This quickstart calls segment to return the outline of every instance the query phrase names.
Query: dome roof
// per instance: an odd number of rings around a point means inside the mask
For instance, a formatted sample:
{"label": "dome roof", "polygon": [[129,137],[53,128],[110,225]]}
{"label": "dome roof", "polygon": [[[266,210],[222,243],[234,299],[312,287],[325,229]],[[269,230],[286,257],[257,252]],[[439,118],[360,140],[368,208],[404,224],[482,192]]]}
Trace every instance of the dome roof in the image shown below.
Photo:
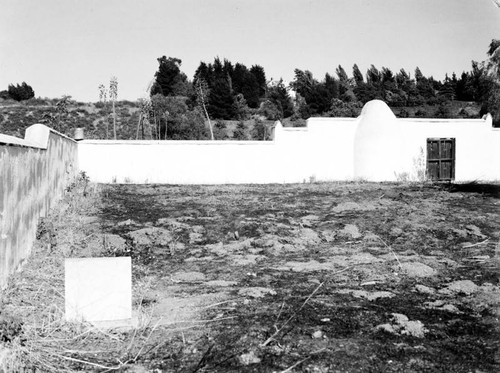
{"label": "dome roof", "polygon": [[359,123],[355,134],[354,153],[354,169],[355,177],[365,179],[371,181],[389,181],[395,179],[395,172],[399,169],[398,160],[398,156],[401,150],[401,131],[397,119],[387,104],[380,100],[373,100],[365,104],[361,114]]}

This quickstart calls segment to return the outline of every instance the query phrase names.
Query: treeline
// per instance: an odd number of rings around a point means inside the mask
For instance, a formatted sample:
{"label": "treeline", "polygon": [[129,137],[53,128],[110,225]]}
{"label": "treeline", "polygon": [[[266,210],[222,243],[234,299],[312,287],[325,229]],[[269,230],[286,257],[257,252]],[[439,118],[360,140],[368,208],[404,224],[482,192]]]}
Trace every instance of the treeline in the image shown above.
{"label": "treeline", "polygon": [[[158,59],[159,65],[154,84],[151,90],[151,96],[174,97],[185,106],[186,111],[198,110],[204,119],[243,120],[257,116],[270,120],[287,119],[291,120],[306,119],[312,116],[357,116],[365,103],[374,99],[384,100],[390,107],[397,108],[399,116],[409,116],[407,108],[426,106],[439,107],[428,116],[446,114],[445,107],[454,101],[478,102],[482,104],[481,113],[499,111],[491,97],[496,83],[491,78],[489,62],[478,63],[473,61],[471,70],[460,74],[446,75],[443,81],[438,80],[431,76],[425,76],[418,66],[412,74],[404,69],[394,72],[386,67],[378,68],[372,64],[363,75],[357,64],[352,67],[351,76],[340,64],[335,70],[335,75],[328,73],[320,80],[316,79],[310,71],[295,69],[294,79],[287,87],[281,79],[277,81],[267,80],[265,69],[259,65],[248,67],[241,63],[233,63],[226,59],[215,58],[213,62],[200,62],[191,82],[181,70],[181,60],[164,56]],[[417,115],[426,116],[421,110],[414,110]],[[290,92],[294,92],[293,99]]]}
{"label": "treeline", "polygon": [[477,62],[473,62],[471,71],[462,73],[459,79],[454,72],[450,78],[447,74],[443,82],[424,76],[420,69],[416,68],[413,77],[404,68],[394,74],[389,68],[383,67],[379,70],[372,64],[364,76],[355,63],[352,70],[352,77],[348,76],[344,68],[339,65],[336,69],[337,78],[327,73],[322,81],[315,80],[310,71],[295,69],[295,79],[290,83],[290,87],[296,92],[297,111],[302,118],[326,115],[337,116],[338,109],[354,104],[364,104],[370,100],[377,99],[384,100],[390,107],[413,107],[425,105],[442,105],[454,100],[465,101],[482,101],[488,91],[489,83],[484,77],[484,72]]}

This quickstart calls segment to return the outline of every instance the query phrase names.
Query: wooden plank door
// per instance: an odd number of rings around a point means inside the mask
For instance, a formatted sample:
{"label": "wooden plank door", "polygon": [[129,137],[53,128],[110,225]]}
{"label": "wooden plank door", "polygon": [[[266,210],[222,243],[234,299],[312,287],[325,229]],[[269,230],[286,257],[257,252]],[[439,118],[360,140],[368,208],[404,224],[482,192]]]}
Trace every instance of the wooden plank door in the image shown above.
{"label": "wooden plank door", "polygon": [[430,180],[437,181],[452,181],[455,177],[455,138],[431,138],[427,140],[427,176]]}

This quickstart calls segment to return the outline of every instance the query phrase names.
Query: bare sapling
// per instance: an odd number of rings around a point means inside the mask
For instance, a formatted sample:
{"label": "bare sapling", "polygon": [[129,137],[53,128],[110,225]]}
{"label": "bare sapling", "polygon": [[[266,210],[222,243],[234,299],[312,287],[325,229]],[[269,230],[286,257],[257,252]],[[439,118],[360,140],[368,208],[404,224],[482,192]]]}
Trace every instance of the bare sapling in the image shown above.
{"label": "bare sapling", "polygon": [[[104,84],[100,84],[98,88],[99,90],[99,102],[103,103],[106,108],[107,98],[107,90]],[[106,119],[106,129],[105,127],[106,135],[106,139],[108,139],[108,122]]]}
{"label": "bare sapling", "polygon": [[196,94],[198,105],[202,108],[209,125],[210,134],[211,136],[211,140],[214,140],[213,128],[212,125],[206,106],[207,100],[208,102],[209,93],[209,89],[207,83],[202,79],[198,79],[196,83]]}
{"label": "bare sapling", "polygon": [[116,131],[116,115],[115,104],[117,99],[118,91],[118,81],[117,77],[113,76],[112,76],[110,80],[109,94],[111,102],[112,102],[113,120],[113,130],[114,140],[118,139],[117,138]]}

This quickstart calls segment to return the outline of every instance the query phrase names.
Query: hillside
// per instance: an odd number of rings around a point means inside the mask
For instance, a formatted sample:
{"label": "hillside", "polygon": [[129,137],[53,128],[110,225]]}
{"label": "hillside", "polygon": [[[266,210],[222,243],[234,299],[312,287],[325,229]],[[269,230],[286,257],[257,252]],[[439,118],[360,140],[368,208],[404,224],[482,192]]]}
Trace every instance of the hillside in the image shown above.
{"label": "hillside", "polygon": [[[113,120],[110,106],[102,103],[85,103],[70,101],[64,112],[57,105],[58,99],[31,99],[26,101],[0,100],[0,133],[23,138],[26,127],[36,123],[43,123],[73,138],[75,128],[84,128],[85,138],[90,139],[104,139],[113,137]],[[391,108],[397,117],[443,118],[479,118],[480,104],[473,102],[454,101],[445,106],[428,106]],[[238,139],[255,140],[260,138],[254,130],[255,120],[258,116],[253,114],[250,119],[241,122],[236,120],[221,121],[215,121],[214,133],[216,138],[223,140]],[[117,121],[117,139],[136,139],[140,110],[137,102],[125,101],[120,101],[116,103]],[[305,126],[305,120],[292,120],[288,118],[283,121],[284,126]],[[270,120],[263,120],[263,124],[268,129],[274,122]],[[151,134],[146,127],[144,138],[151,139]]]}

